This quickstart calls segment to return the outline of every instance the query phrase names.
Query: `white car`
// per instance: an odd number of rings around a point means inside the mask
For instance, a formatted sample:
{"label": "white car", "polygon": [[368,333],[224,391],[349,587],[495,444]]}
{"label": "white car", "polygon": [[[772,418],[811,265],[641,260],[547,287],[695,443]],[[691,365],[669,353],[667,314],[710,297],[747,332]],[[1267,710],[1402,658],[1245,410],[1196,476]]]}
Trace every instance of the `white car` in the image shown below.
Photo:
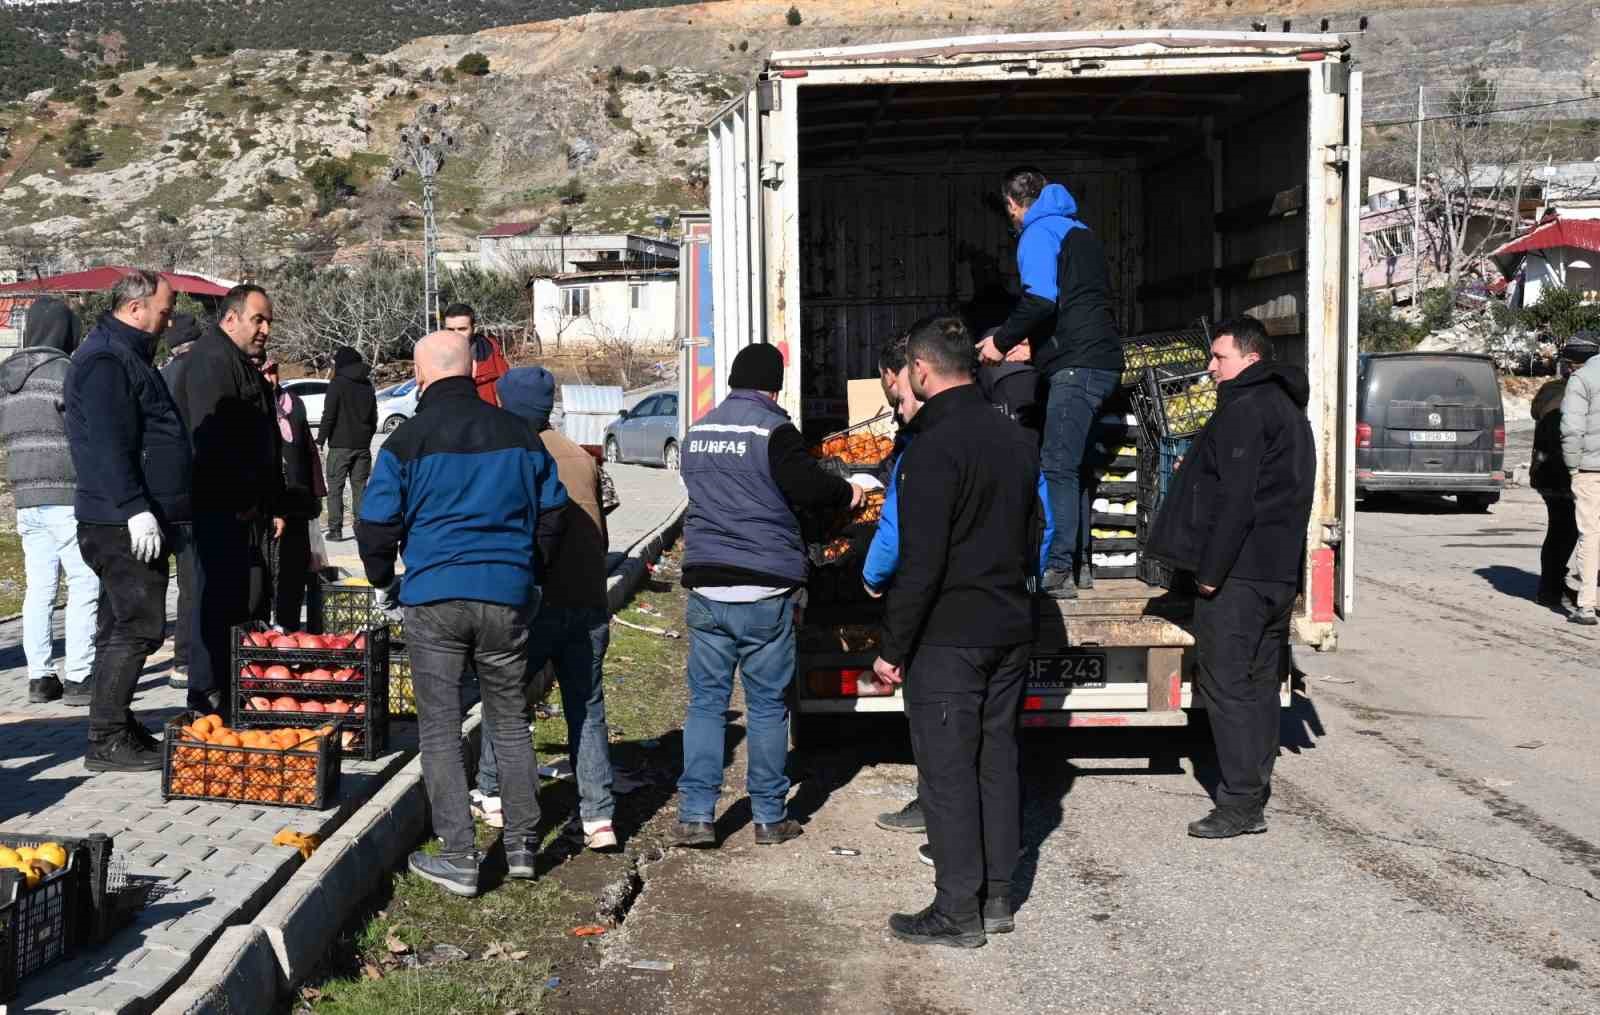
{"label": "white car", "polygon": [[418,400],[417,386],[415,379],[409,379],[401,383],[378,392],[377,401],[379,432],[386,434],[391,432],[407,419],[415,414]]}
{"label": "white car", "polygon": [[320,425],[326,393],[331,383],[327,380],[316,378],[301,378],[282,382],[282,388],[300,398],[305,408],[309,425],[315,432]]}

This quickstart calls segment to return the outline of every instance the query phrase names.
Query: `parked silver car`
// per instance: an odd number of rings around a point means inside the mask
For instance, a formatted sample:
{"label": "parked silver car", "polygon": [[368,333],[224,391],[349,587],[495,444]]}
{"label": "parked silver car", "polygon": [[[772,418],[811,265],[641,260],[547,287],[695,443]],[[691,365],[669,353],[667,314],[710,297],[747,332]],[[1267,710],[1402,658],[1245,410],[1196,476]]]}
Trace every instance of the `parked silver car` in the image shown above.
{"label": "parked silver car", "polygon": [[391,432],[407,419],[415,415],[418,398],[416,379],[409,379],[377,393],[377,400],[379,431],[386,434]]}
{"label": "parked silver car", "polygon": [[679,466],[678,425],[678,396],[675,392],[648,396],[631,410],[623,409],[617,420],[606,427],[604,441],[604,452],[607,463],[639,462],[662,465],[675,471]]}

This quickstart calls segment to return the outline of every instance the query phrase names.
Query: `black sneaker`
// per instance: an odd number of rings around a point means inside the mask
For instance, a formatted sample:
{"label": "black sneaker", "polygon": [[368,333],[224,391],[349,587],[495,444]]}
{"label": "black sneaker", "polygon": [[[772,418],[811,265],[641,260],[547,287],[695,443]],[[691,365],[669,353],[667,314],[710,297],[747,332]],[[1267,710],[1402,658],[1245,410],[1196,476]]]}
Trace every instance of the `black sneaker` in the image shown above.
{"label": "black sneaker", "polygon": [[878,816],[875,823],[878,827],[886,830],[915,833],[925,833],[926,823],[919,797],[915,798],[897,812],[886,812]]}
{"label": "black sneaker", "polygon": [[533,880],[537,878],[536,865],[537,848],[535,843],[525,843],[520,847],[508,846],[506,850],[508,869],[508,877],[523,880]]}
{"label": "black sneaker", "polygon": [[924,843],[918,847],[917,852],[919,860],[923,863],[931,867],[935,866],[935,862],[930,843]]}
{"label": "black sneaker", "polygon": [[63,697],[63,686],[57,675],[50,674],[45,677],[29,680],[28,699],[30,703],[40,704],[54,701]]}
{"label": "black sneaker", "polygon": [[160,751],[162,747],[162,741],[140,722],[131,709],[126,709],[125,714],[127,726],[130,735],[142,746],[150,750]]}
{"label": "black sneaker", "polygon": [[1046,597],[1059,600],[1067,600],[1076,599],[1078,595],[1078,589],[1069,572],[1059,571],[1050,569],[1045,571],[1040,583],[1041,591]]}
{"label": "black sneaker", "polygon": [[693,848],[715,848],[717,844],[714,827],[710,822],[691,822],[677,821],[669,835],[669,845]]}
{"label": "black sneaker", "polygon": [[958,923],[930,906],[917,914],[893,914],[889,920],[890,931],[900,940],[919,945],[940,945],[959,948],[979,948],[987,943],[982,920],[975,916],[971,920]]}
{"label": "black sneaker", "polygon": [[129,732],[121,732],[104,741],[91,742],[85,757],[85,767],[92,772],[146,772],[161,770],[163,763],[162,751],[146,748]]}
{"label": "black sneaker", "polygon": [[92,689],[90,679],[76,682],[68,681],[63,684],[63,692],[60,699],[62,704],[67,706],[88,708],[92,701]]}
{"label": "black sneaker", "polygon": [[461,856],[432,855],[420,850],[409,854],[408,867],[411,872],[451,893],[462,897],[471,898],[478,894],[478,858],[476,854]]}
{"label": "black sneaker", "polygon": [[1230,838],[1241,835],[1267,832],[1267,827],[1262,810],[1219,806],[1204,818],[1188,824],[1189,836],[1212,839]]}
{"label": "black sneaker", "polygon": [[982,916],[983,928],[986,934],[1001,934],[1014,932],[1015,927],[1014,918],[1009,898],[992,898],[985,901],[982,908]]}
{"label": "black sneaker", "polygon": [[803,834],[803,829],[799,822],[792,819],[786,819],[780,822],[765,824],[755,823],[755,842],[759,845],[776,845],[796,838]]}

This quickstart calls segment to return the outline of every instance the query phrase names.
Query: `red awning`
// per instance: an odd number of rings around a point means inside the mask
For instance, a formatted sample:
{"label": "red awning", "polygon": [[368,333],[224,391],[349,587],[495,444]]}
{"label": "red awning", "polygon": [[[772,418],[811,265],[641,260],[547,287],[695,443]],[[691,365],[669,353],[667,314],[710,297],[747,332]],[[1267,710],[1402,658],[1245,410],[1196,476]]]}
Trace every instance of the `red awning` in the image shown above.
{"label": "red awning", "polygon": [[1495,250],[1491,256],[1497,259],[1504,256],[1556,248],[1571,247],[1600,253],[1600,220],[1564,220],[1556,216],[1547,219],[1533,230]]}
{"label": "red awning", "polygon": [[[136,269],[125,266],[106,266],[84,271],[21,281],[0,286],[0,295],[33,295],[50,292],[80,293],[109,291],[123,277]],[[162,276],[176,292],[199,296],[221,297],[227,293],[227,288],[196,275],[176,272],[161,272]]]}

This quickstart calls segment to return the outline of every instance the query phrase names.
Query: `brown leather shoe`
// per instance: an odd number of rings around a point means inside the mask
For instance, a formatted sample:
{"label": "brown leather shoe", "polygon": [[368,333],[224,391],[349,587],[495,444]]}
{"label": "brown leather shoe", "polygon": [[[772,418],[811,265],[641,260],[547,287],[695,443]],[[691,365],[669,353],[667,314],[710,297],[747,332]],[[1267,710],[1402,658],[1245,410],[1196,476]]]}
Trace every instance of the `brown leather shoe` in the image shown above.
{"label": "brown leather shoe", "polygon": [[755,840],[757,845],[771,845],[780,844],[795,838],[803,834],[803,827],[796,821],[792,819],[786,819],[776,823],[755,825]]}

